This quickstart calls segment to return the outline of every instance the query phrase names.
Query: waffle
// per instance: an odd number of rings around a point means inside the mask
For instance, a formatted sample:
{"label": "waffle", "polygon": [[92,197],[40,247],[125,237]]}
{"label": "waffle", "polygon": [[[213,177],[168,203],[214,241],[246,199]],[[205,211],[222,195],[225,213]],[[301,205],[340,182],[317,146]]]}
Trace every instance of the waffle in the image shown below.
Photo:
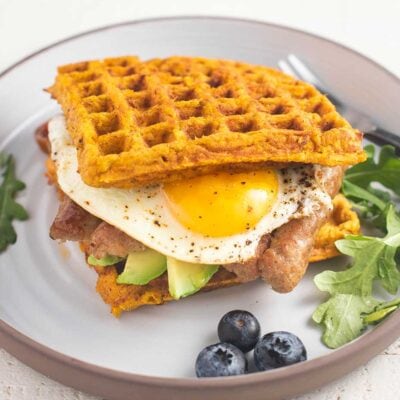
{"label": "waffle", "polygon": [[[95,268],[98,274],[97,291],[101,296],[105,303],[110,304],[112,313],[117,317],[124,311],[129,311],[145,305],[158,305],[174,299],[169,295],[167,279],[165,275],[152,281],[147,285],[142,286],[117,284],[116,280],[118,273],[114,266],[105,268]],[[346,234],[358,234],[360,230],[360,223],[356,213],[351,210],[351,206],[344,196],[339,194],[333,200],[334,209],[330,218],[321,228],[316,236],[313,248],[310,257],[310,262],[320,261],[334,257],[339,254],[334,244],[336,240],[342,239]],[[201,291],[208,291],[240,284],[240,280],[232,273],[220,267],[219,270]],[[84,244],[81,250],[88,251]]]}
{"label": "waffle", "polygon": [[320,229],[315,237],[314,246],[311,252],[310,258],[310,262],[322,261],[339,255],[339,253],[335,245],[335,241],[342,239],[347,235],[356,235],[360,233],[360,222],[356,213],[351,209],[351,205],[347,199],[341,194],[337,194],[333,200],[333,210],[329,218]]}
{"label": "waffle", "polygon": [[355,164],[366,159],[361,146],[362,135],[337,113],[333,105],[311,85],[296,80],[274,69],[231,61],[184,57],[173,57],[142,62],[136,57],[121,57],[66,65],[59,68],[55,83],[48,90],[60,103],[65,114],[68,128],[78,149],[79,167],[82,178],[89,185],[99,187],[130,187],[176,179],[222,170],[246,170],[268,165],[281,166],[288,163],[313,163],[331,166]]}
{"label": "waffle", "polygon": [[[116,279],[118,275],[116,268],[112,266],[98,270],[99,275],[96,288],[105,303],[110,305],[112,314],[117,317],[124,311],[131,311],[139,307],[146,305],[160,305],[173,300],[168,289],[167,277],[163,276],[152,281],[147,285],[143,286],[133,285],[121,285],[116,283]],[[221,288],[229,287],[240,283],[239,279],[232,273],[222,268],[217,272],[201,291],[209,291]]]}

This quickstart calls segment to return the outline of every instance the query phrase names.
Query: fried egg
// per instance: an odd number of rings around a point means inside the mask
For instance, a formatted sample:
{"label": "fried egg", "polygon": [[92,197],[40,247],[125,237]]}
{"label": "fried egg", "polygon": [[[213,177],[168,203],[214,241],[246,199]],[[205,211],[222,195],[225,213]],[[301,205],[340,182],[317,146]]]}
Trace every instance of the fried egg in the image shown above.
{"label": "fried egg", "polygon": [[52,152],[51,156],[55,164],[59,185],[62,191],[85,210],[119,229],[149,247],[163,254],[186,262],[210,264],[226,264],[246,261],[255,255],[257,246],[262,236],[285,224],[292,219],[309,215],[322,205],[331,207],[331,199],[315,181],[315,166],[311,165],[282,169],[267,168],[249,172],[237,173],[222,172],[164,184],[131,189],[97,188],[86,185],[78,174],[77,153],[66,127],[64,117],[58,115],[49,122],[49,136]]}

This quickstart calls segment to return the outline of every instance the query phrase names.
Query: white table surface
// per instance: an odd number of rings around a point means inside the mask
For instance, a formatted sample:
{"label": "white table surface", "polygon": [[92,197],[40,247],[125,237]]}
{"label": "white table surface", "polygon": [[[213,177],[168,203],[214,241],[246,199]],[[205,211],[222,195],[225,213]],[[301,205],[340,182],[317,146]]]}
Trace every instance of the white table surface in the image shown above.
{"label": "white table surface", "polygon": [[[181,0],[168,1],[158,0],[137,1],[133,0],[0,0],[0,71],[33,51],[72,34],[116,22],[148,17],[171,15],[224,15],[258,19],[296,27],[333,39],[355,49],[377,61],[400,77],[400,0],[338,0],[332,1],[310,0],[203,0],[199,1]],[[400,340],[367,364],[340,380],[309,394],[300,397],[295,400],[395,400],[400,398]],[[0,349],[0,400],[96,400],[97,398],[84,394],[55,382],[25,366],[4,351]]]}

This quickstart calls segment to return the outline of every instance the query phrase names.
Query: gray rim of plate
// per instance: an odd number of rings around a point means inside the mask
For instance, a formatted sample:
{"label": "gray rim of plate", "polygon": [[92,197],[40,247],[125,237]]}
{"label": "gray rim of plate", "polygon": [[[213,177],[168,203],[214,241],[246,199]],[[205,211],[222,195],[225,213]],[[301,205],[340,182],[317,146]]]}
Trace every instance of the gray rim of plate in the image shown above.
{"label": "gray rim of plate", "polygon": [[[279,387],[286,386],[286,393],[299,394],[322,385],[343,375],[367,361],[385,348],[400,335],[400,312],[395,312],[382,323],[358,339],[329,354],[305,362],[274,370],[233,377],[215,378],[180,378],[154,377],[118,371],[98,366],[69,357],[59,352],[52,350],[22,334],[0,319],[0,345],[21,361],[48,376],[63,383],[91,393],[121,399],[128,394],[133,399],[152,394],[157,398],[168,398],[172,395],[183,399],[190,394],[192,399],[204,398],[217,393],[221,400],[228,389],[237,389],[239,396],[248,395],[248,390],[252,388],[259,394],[251,395],[247,398],[257,398],[268,393],[275,400],[283,395]],[[268,26],[290,31],[326,42],[357,55],[378,68],[397,83],[400,83],[400,79],[381,65],[353,49],[320,36],[291,27],[250,19],[215,16],[188,16],[148,18],[112,24],[80,33],[58,41],[35,52],[18,61],[0,73],[0,80],[15,68],[34,57],[66,42],[97,32],[111,29],[122,26],[161,21],[193,19],[232,21]],[[290,381],[295,387],[288,391],[287,386]],[[271,390],[266,392],[267,385]],[[326,372],[321,374],[322,369]]]}

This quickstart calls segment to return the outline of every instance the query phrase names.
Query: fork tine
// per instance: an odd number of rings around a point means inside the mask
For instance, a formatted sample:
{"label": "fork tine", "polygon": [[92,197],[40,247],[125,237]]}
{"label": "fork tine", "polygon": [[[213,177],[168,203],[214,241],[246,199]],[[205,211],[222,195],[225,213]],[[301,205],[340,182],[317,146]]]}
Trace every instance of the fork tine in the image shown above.
{"label": "fork tine", "polygon": [[289,54],[287,58],[286,63],[290,69],[290,70],[294,71],[295,76],[299,77],[299,79],[303,80],[310,83],[318,90],[326,95],[331,102],[339,108],[343,106],[342,102],[338,98],[332,94],[327,86],[322,83],[319,79],[298,57],[293,54]]}
{"label": "fork tine", "polygon": [[287,60],[290,66],[302,80],[306,81],[314,85],[315,86],[323,87],[323,85],[316,75],[296,56],[293,54],[289,54],[287,58]]}
{"label": "fork tine", "polygon": [[279,60],[278,65],[282,71],[296,78],[307,82],[315,86],[315,88],[325,95],[335,106],[340,113],[353,124],[366,133],[367,137],[374,143],[381,144],[383,140],[397,147],[399,146],[399,138],[393,133],[384,130],[376,125],[370,117],[364,114],[357,109],[352,107],[349,105],[344,103],[330,92],[329,88],[322,83],[319,79],[298,57],[293,54],[289,54],[285,60]]}
{"label": "fork tine", "polygon": [[282,59],[278,61],[278,65],[281,70],[285,73],[297,79],[300,79],[300,76],[297,75],[295,71],[291,67],[288,62]]}

